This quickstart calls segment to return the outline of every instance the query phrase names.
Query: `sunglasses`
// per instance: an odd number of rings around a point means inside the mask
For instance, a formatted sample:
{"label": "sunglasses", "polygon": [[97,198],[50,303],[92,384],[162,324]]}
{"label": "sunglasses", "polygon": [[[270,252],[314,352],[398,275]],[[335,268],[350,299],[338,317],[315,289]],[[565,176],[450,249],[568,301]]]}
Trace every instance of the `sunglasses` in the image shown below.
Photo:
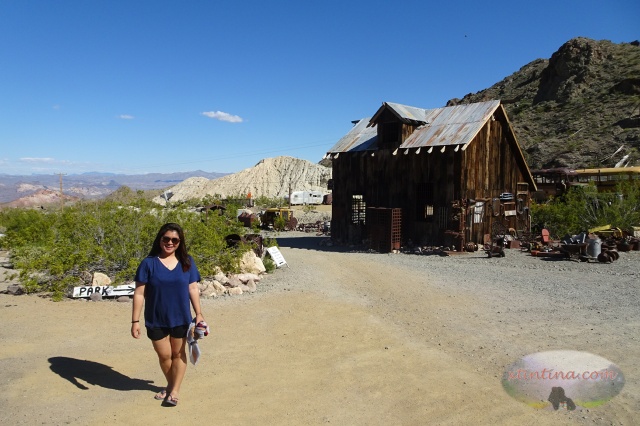
{"label": "sunglasses", "polygon": [[167,244],[170,242],[174,245],[176,245],[180,243],[180,239],[178,238],[171,238],[167,236],[163,236],[161,239],[161,241],[166,244]]}

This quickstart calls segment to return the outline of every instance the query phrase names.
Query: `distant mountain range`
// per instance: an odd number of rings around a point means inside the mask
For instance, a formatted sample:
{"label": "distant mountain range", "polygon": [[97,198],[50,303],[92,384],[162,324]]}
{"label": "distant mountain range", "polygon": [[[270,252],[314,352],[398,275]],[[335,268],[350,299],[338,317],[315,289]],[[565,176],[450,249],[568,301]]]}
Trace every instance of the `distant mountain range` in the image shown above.
{"label": "distant mountain range", "polygon": [[[136,175],[129,175],[110,173],[91,172],[79,174],[62,175],[62,192],[67,196],[88,199],[102,198],[116,190],[122,186],[126,186],[134,190],[145,190],[162,189],[171,187],[191,177],[203,177],[209,179],[216,179],[228,174],[199,171],[168,173],[155,173]],[[60,192],[61,182],[60,175],[14,175],[0,174],[0,203],[7,203],[22,198],[30,196],[40,191],[51,191]]]}

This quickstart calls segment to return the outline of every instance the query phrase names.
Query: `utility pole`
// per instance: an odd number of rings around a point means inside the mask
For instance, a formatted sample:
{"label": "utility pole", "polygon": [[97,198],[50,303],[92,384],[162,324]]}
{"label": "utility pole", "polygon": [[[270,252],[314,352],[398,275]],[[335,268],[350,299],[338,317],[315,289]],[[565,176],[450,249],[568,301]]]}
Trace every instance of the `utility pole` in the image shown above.
{"label": "utility pole", "polygon": [[63,188],[63,181],[62,176],[67,174],[59,173],[58,172],[59,177],[60,189],[60,195],[61,211],[62,211],[64,207]]}

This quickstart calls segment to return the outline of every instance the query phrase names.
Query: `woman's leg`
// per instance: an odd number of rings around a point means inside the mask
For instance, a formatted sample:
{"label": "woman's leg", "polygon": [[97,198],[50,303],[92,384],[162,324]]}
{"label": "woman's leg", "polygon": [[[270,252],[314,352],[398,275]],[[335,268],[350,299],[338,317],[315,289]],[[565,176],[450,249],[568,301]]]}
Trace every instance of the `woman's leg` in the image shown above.
{"label": "woman's leg", "polygon": [[178,338],[170,337],[171,357],[171,370],[170,374],[172,378],[170,390],[168,392],[171,396],[177,398],[180,391],[180,387],[186,371],[187,366],[186,343],[186,338]]}
{"label": "woman's leg", "polygon": [[154,340],[152,341],[154,349],[158,356],[161,369],[166,379],[167,383],[167,395],[172,390],[174,381],[171,373],[172,369],[172,349],[169,335],[159,340]]}

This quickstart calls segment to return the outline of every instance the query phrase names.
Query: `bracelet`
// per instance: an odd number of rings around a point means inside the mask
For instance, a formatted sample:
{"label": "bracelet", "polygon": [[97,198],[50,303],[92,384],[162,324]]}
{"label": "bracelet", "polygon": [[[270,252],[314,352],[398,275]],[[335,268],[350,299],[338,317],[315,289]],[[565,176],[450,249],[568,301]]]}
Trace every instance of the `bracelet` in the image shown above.
{"label": "bracelet", "polygon": [[196,313],[196,317],[198,315],[202,315],[202,313]]}
{"label": "bracelet", "polygon": [[139,320],[134,321],[130,322],[133,324],[134,323],[139,323]]}

